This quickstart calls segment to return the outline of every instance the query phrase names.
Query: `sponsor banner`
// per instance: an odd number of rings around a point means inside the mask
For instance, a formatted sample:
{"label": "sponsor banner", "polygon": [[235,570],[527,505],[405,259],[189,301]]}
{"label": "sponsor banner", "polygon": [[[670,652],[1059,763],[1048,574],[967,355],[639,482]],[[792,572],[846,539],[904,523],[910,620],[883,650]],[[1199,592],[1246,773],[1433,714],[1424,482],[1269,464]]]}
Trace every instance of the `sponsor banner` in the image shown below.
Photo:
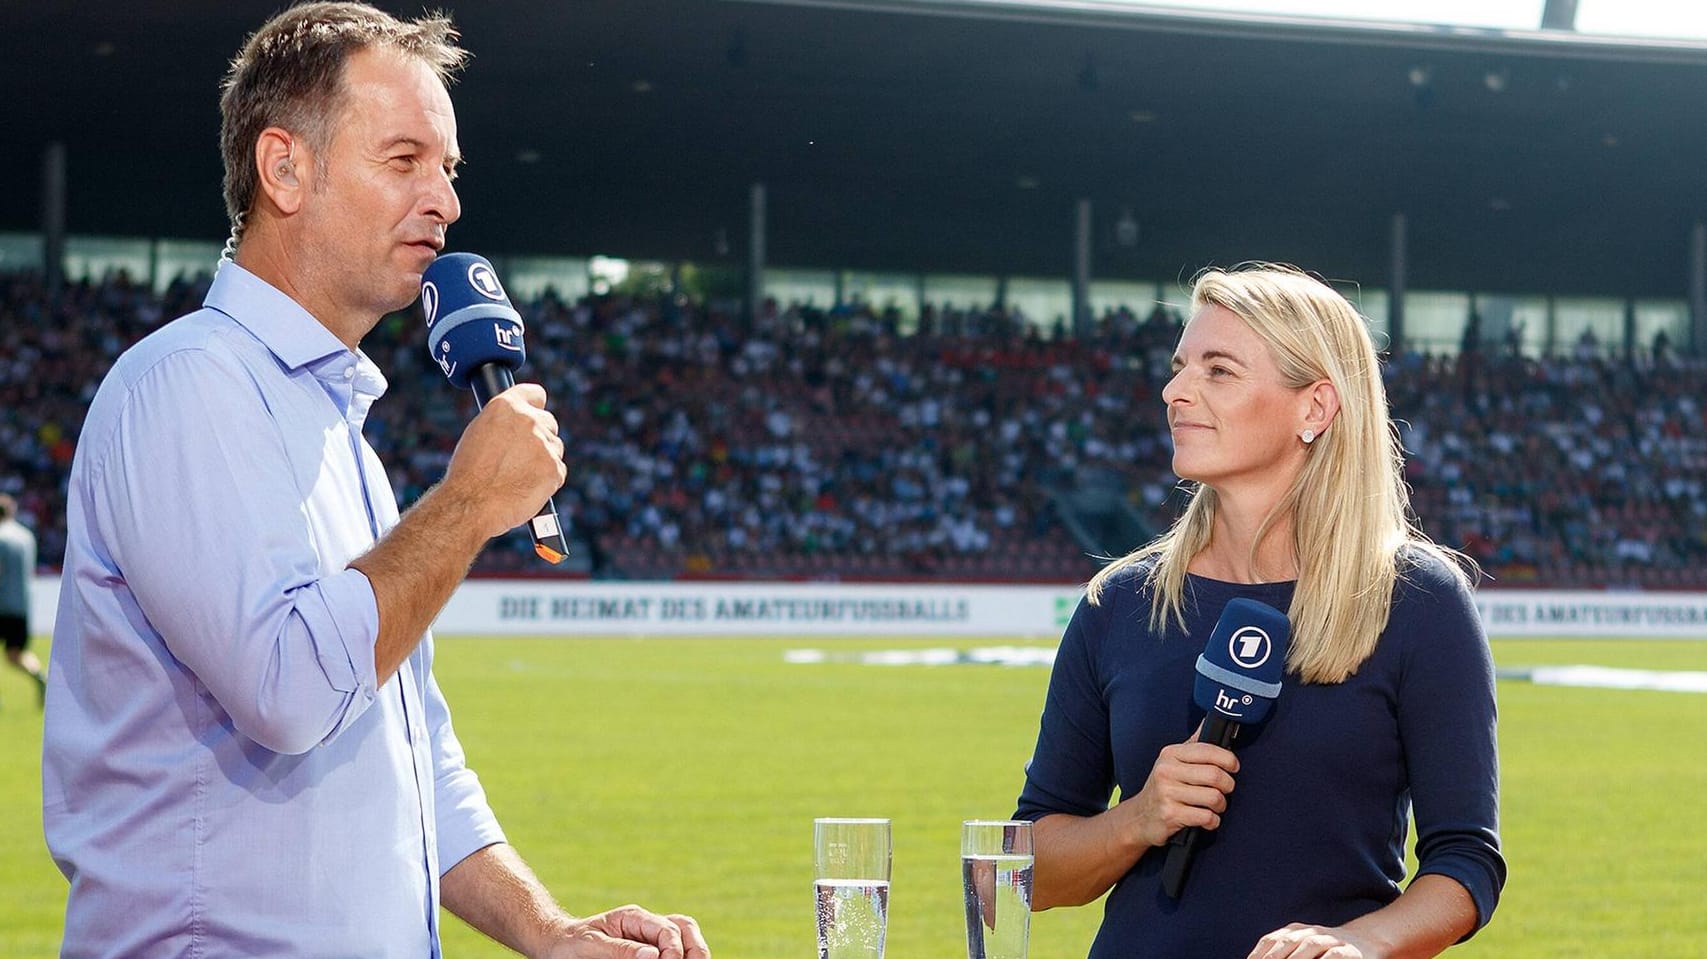
{"label": "sponsor banner", "polygon": [[[441,634],[585,635],[621,633],[647,635],[762,634],[789,635],[950,635],[1059,637],[1083,593],[1074,586],[929,584],[741,583],[664,583],[475,579],[462,584],[434,626]],[[1669,593],[1482,590],[1476,598],[1486,631],[1493,638],[1542,637],[1663,637],[1707,639],[1707,593]],[[38,576],[32,584],[31,630],[39,635],[52,632],[60,584],[57,576]]]}
{"label": "sponsor banner", "polygon": [[1477,594],[1477,604],[1487,633],[1492,637],[1569,637],[1602,638],[1642,637],[1707,639],[1707,593],[1669,593],[1484,590]]}
{"label": "sponsor banner", "polygon": [[[434,627],[441,633],[566,634],[651,634],[902,635],[931,634],[1059,637],[1083,593],[1081,588],[1025,585],[758,583],[659,583],[472,580],[460,588]],[[1707,639],[1707,594],[1483,590],[1476,597],[1485,628],[1491,637],[1673,637]]]}
{"label": "sponsor banner", "polygon": [[1034,637],[1058,637],[1083,592],[1080,588],[1024,585],[904,584],[556,582],[533,580],[470,580],[459,589],[434,626],[438,634],[591,634],[696,635],[720,634],[831,635],[1010,635]]}

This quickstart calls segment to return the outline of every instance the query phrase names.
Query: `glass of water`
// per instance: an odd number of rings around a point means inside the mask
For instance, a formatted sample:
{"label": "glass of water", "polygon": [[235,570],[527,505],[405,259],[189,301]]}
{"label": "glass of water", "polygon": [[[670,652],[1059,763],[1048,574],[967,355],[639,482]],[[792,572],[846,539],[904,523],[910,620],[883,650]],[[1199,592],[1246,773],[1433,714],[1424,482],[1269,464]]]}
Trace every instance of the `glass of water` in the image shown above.
{"label": "glass of water", "polygon": [[963,886],[969,959],[1026,959],[1028,939],[1034,861],[1030,821],[973,820],[962,823],[962,856]]}
{"label": "glass of water", "polygon": [[852,819],[818,818],[814,823],[816,919],[819,959],[882,959],[884,952],[891,860],[890,819]]}

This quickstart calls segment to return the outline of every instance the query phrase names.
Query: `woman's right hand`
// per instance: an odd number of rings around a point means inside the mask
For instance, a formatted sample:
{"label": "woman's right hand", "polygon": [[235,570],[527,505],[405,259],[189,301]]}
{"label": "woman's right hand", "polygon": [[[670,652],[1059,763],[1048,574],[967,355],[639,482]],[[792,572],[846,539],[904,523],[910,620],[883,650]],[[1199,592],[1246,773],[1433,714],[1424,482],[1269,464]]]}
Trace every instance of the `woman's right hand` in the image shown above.
{"label": "woman's right hand", "polygon": [[1162,749],[1141,789],[1112,808],[1088,818],[1058,812],[1035,821],[1033,830],[1035,854],[1033,909],[1085,905],[1104,894],[1152,848],[1162,846],[1179,830],[1192,826],[1217,829],[1240,764],[1232,751],[1199,741],[1197,732],[1189,740]]}
{"label": "woman's right hand", "polygon": [[1197,740],[1199,733],[1195,733],[1186,742],[1164,747],[1139,793],[1122,804],[1130,806],[1128,826],[1146,846],[1162,846],[1179,830],[1194,826],[1212,830],[1219,826],[1221,813],[1227,808],[1227,796],[1233,790],[1239,765],[1237,757],[1231,750]]}

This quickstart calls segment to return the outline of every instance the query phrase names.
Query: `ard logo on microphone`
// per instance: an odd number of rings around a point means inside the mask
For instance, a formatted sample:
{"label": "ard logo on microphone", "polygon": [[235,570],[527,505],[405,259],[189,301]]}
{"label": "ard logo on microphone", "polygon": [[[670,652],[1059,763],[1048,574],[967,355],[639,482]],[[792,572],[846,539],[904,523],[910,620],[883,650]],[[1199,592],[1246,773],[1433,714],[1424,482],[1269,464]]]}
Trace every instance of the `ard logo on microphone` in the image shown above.
{"label": "ard logo on microphone", "polygon": [[423,284],[421,294],[421,303],[425,321],[430,328],[435,322],[440,301],[439,292],[435,283],[429,281]]}
{"label": "ard logo on microphone", "polygon": [[[1270,657],[1273,647],[1272,640],[1265,631],[1255,625],[1245,625],[1234,631],[1228,641],[1228,653],[1233,664],[1246,671],[1254,671],[1262,666]],[[1240,695],[1220,687],[1215,694],[1215,706],[1217,710],[1234,717],[1242,716],[1242,707],[1250,707],[1254,702],[1254,697],[1248,693]]]}
{"label": "ard logo on microphone", "polygon": [[1250,625],[1241,627],[1233,632],[1229,640],[1229,653],[1233,662],[1244,669],[1253,670],[1263,665],[1268,659],[1272,650],[1272,642],[1268,634],[1258,626]]}
{"label": "ard logo on microphone", "polygon": [[467,276],[471,287],[480,294],[495,301],[501,301],[505,299],[505,294],[491,266],[484,262],[474,262],[468,267]]}

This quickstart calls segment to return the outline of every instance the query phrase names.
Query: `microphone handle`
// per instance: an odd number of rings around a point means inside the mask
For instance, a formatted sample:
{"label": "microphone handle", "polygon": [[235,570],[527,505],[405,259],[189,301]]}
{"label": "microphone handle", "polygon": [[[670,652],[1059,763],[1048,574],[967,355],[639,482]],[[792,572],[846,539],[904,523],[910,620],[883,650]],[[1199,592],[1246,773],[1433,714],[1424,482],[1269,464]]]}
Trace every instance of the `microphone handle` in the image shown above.
{"label": "microphone handle", "polygon": [[[1194,856],[1204,837],[1205,829],[1193,826],[1180,830],[1170,839],[1162,874],[1163,891],[1171,899],[1179,899]],[[1217,712],[1210,712],[1204,722],[1199,738],[1200,742],[1210,742],[1223,748],[1230,748],[1242,725]]]}
{"label": "microphone handle", "polygon": [[470,385],[473,390],[478,408],[483,409],[493,397],[516,384],[510,368],[494,363],[488,363],[477,366],[470,376]]}
{"label": "microphone handle", "polygon": [[1218,712],[1211,711],[1205,719],[1198,741],[1211,743],[1220,747],[1230,749],[1242,727],[1240,723]]}
{"label": "microphone handle", "polygon": [[[549,497],[527,524],[536,554],[546,561],[555,564],[567,558],[568,548],[553,499]],[[515,384],[512,371],[508,367],[489,362],[476,368],[469,379],[478,407],[483,409],[492,398]]]}

